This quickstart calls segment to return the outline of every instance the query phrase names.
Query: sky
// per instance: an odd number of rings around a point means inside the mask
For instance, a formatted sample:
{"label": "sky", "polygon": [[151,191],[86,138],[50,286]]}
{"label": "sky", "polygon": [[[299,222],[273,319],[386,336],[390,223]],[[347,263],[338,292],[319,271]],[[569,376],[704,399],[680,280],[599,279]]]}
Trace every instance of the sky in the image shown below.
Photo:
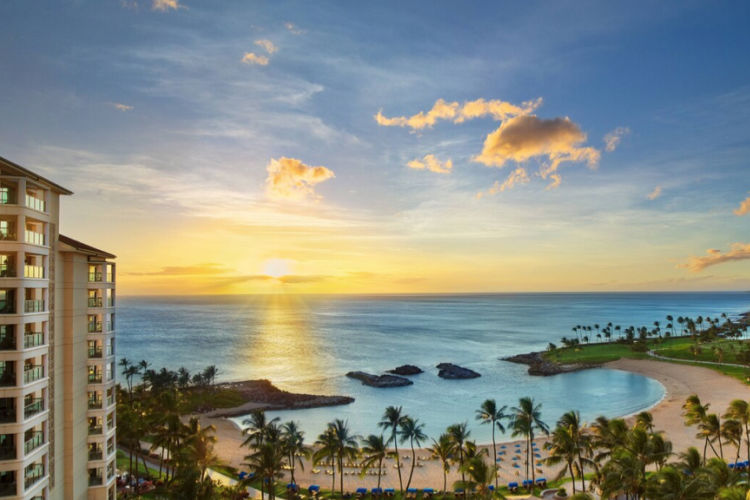
{"label": "sky", "polygon": [[119,294],[329,293],[435,293],[555,291],[750,290],[750,5],[746,2],[469,2],[435,1],[392,2],[135,0],[29,2],[10,0],[0,4],[4,27],[0,34],[0,154],[74,191],[62,201],[61,233],[117,254]]}

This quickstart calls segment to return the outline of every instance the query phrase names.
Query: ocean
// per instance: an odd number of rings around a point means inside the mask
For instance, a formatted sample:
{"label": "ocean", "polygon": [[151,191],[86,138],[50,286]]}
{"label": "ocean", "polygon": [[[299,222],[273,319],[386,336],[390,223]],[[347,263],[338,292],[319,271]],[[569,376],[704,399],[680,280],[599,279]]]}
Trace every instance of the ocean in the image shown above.
{"label": "ocean", "polygon": [[[542,405],[543,420],[552,425],[565,410],[578,409],[585,421],[603,415],[611,417],[633,413],[656,404],[664,395],[663,386],[650,378],[615,370],[596,369],[548,377],[527,376],[526,366],[500,361],[501,357],[545,348],[550,341],[558,344],[561,336],[572,336],[571,328],[577,325],[653,326],[655,320],[666,326],[666,317],[735,315],[750,310],[750,292],[699,293],[582,293],[356,296],[265,295],[242,296],[122,297],[118,299],[116,357],[149,361],[153,367],[176,369],[183,366],[193,372],[212,364],[218,366],[220,381],[266,378],[282,389],[296,392],[353,396],[357,401],[347,406],[275,412],[268,415],[299,422],[310,442],[335,418],[346,419],[356,434],[380,433],[377,424],[386,406],[396,405],[425,424],[427,436],[436,437],[450,424],[467,421],[477,442],[489,442],[490,428],[475,421],[475,411],[486,398],[495,398],[499,405],[514,406],[520,397],[529,396]],[[344,376],[347,371],[360,370],[378,374],[402,364],[416,364],[426,372],[413,377],[413,386],[384,389],[370,388]],[[443,380],[437,376],[436,364],[449,361],[479,372],[482,377],[469,380]],[[597,341],[594,331],[590,342]]]}

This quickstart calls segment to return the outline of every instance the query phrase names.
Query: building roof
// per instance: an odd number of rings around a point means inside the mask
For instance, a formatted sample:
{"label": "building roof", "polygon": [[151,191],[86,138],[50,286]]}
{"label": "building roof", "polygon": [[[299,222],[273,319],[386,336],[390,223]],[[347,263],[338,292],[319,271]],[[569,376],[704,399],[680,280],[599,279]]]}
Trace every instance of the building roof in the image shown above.
{"label": "building roof", "polygon": [[64,235],[60,234],[58,238],[59,242],[66,244],[81,252],[105,258],[116,258],[116,256],[110,253],[96,248],[71,238]]}
{"label": "building roof", "polygon": [[73,192],[19,165],[0,156],[0,165],[2,165],[18,171],[19,173],[36,181],[49,185],[53,190],[65,195],[72,195]]}

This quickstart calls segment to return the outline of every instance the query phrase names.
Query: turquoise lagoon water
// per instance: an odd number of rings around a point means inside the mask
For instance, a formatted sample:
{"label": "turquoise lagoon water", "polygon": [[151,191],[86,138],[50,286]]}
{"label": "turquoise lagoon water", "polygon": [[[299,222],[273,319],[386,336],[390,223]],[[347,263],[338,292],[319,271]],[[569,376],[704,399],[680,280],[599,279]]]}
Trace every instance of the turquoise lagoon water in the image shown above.
{"label": "turquoise lagoon water", "polygon": [[[545,348],[548,342],[558,342],[561,336],[571,336],[571,327],[580,324],[652,325],[654,320],[666,324],[665,316],[716,316],[723,312],[733,315],[750,310],[750,292],[722,293],[612,293],[395,296],[295,296],[121,297],[118,306],[117,356],[135,360],[146,359],[156,367],[200,369],[213,363],[220,368],[219,380],[268,379],[281,388],[297,392],[349,395],[357,399],[352,405],[272,413],[277,416],[298,421],[312,441],[334,417],[347,419],[357,434],[377,433],[377,423],[386,405],[398,405],[424,422],[427,435],[436,436],[450,424],[468,420],[475,440],[488,442],[491,429],[474,421],[474,410],[487,398],[495,398],[499,404],[514,405],[521,396],[533,396],[542,406],[544,420],[551,424],[565,411],[577,408],[585,419],[629,414],[651,406],[663,398],[664,388],[655,380],[621,371],[598,369],[547,377],[528,377],[525,366],[499,361],[500,357]],[[379,373],[404,363],[417,364],[426,372],[413,378],[415,385],[382,390],[368,387],[343,375],[350,369]],[[434,366],[441,362],[453,362],[481,372],[482,378],[452,381],[440,379]]]}

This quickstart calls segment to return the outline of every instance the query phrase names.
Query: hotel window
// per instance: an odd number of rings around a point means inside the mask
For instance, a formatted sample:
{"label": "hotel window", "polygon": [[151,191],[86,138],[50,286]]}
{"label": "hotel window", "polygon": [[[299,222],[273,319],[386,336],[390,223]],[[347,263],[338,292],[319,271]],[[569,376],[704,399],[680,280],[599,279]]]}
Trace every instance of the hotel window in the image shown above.
{"label": "hotel window", "polygon": [[16,277],[15,268],[15,256],[6,254],[0,254],[0,277]]}
{"label": "hotel window", "polygon": [[0,471],[0,496],[10,496],[16,494],[16,486],[15,471]]}
{"label": "hotel window", "polygon": [[11,240],[15,239],[15,220],[7,218],[2,218],[4,219],[0,219],[0,240]]}
{"label": "hotel window", "polygon": [[15,386],[16,381],[15,370],[15,361],[0,361],[0,387],[4,387]]}
{"label": "hotel window", "polygon": [[15,313],[15,290],[11,289],[0,289],[0,313],[9,314]]}
{"label": "hotel window", "polygon": [[0,325],[0,350],[16,350],[15,325]]}
{"label": "hotel window", "polygon": [[114,416],[114,412],[107,415],[107,421],[106,419],[107,425],[107,431],[113,430],[114,428],[114,421],[115,423]]}

